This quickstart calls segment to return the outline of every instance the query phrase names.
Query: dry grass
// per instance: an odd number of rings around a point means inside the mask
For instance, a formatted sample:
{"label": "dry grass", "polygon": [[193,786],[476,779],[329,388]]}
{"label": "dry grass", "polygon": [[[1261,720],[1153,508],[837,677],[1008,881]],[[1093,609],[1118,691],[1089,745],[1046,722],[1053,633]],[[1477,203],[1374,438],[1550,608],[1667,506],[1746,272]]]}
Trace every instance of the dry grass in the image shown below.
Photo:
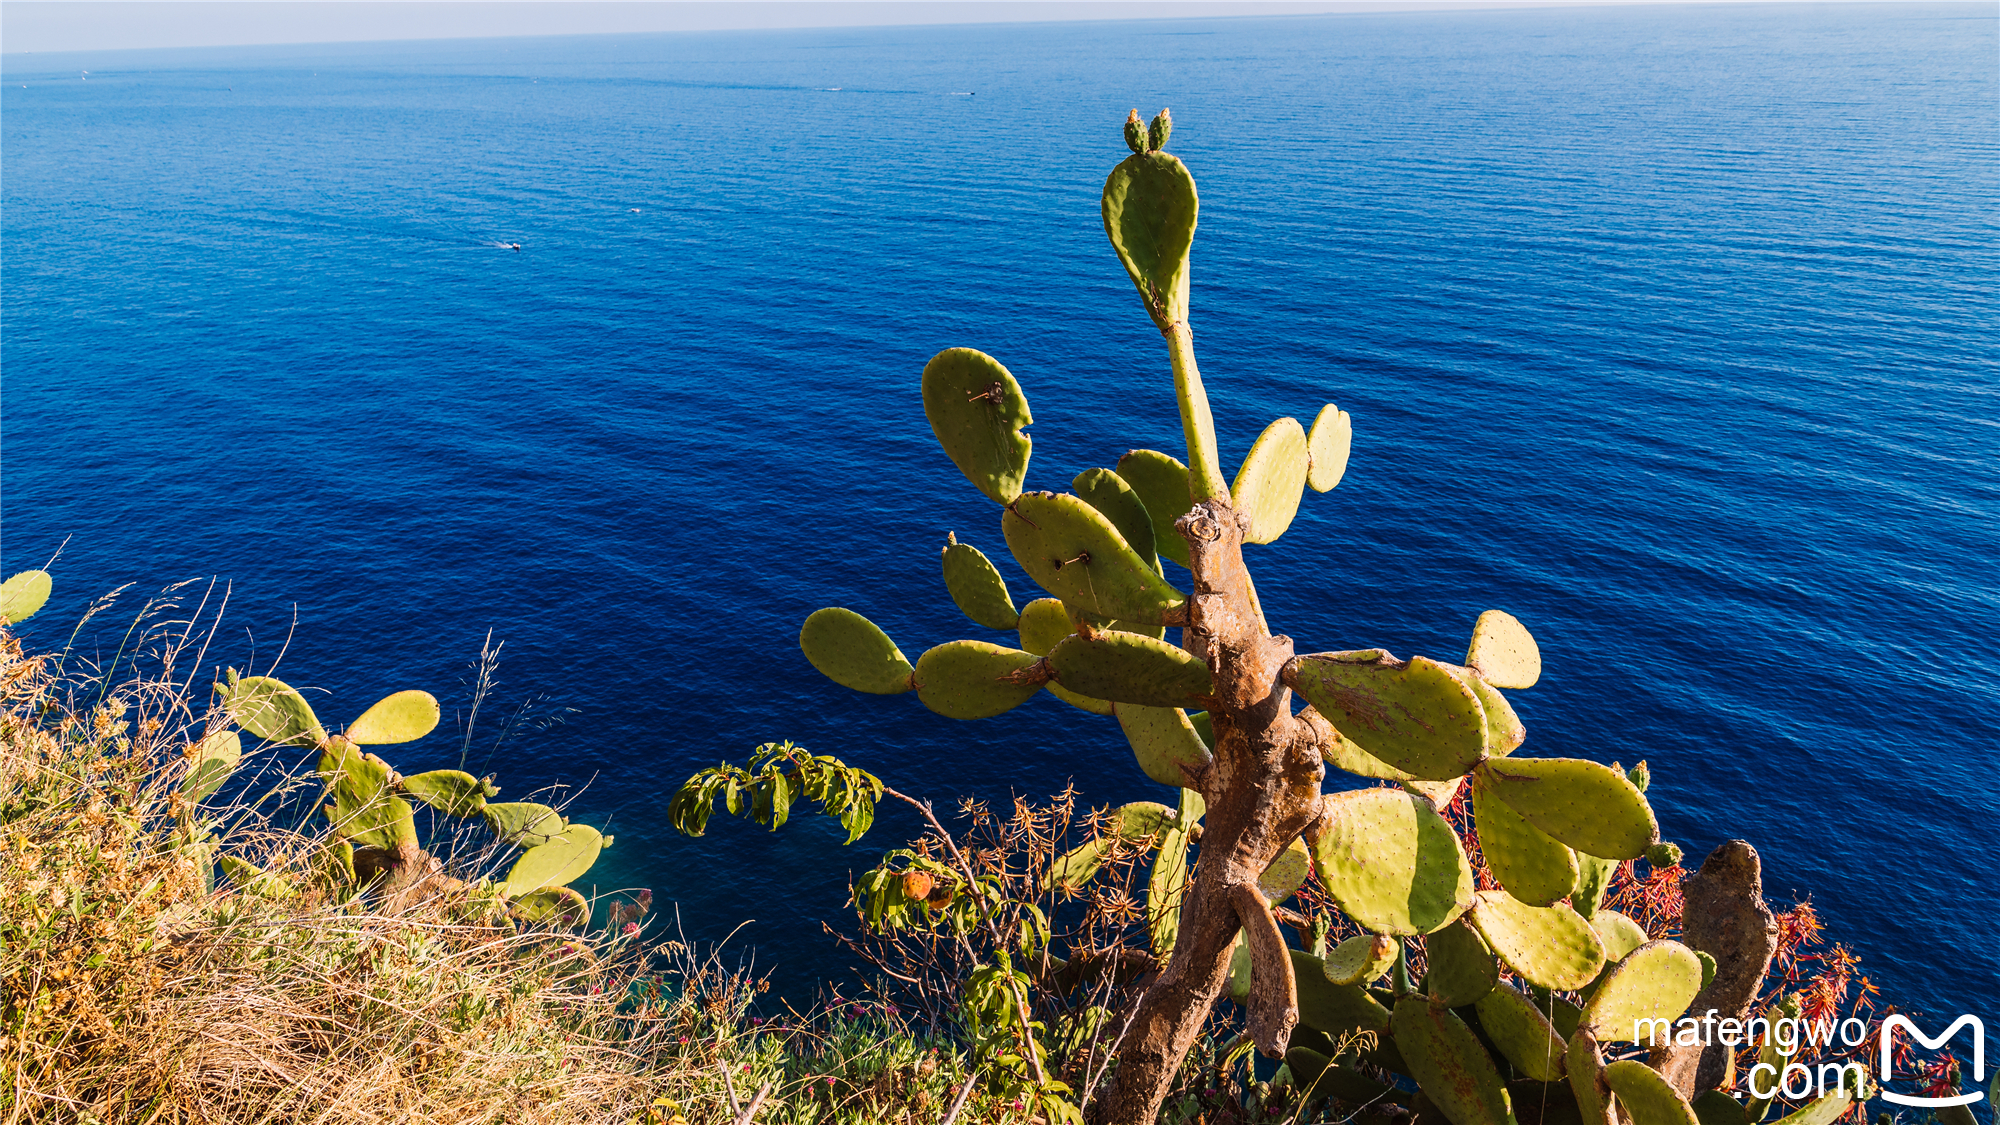
{"label": "dry grass", "polygon": [[[429,1123],[686,1121],[691,1125],[734,1122],[761,1089],[758,1125],[935,1125],[958,1106],[957,1125],[1026,1120],[1008,1101],[977,1088],[962,1099],[968,1062],[960,1049],[889,1006],[832,998],[814,1012],[766,1021],[753,1014],[762,985],[680,941],[659,940],[635,903],[616,904],[606,928],[585,933],[515,925],[478,875],[506,857],[443,847],[447,875],[392,903],[327,878],[318,861],[325,825],[310,813],[318,783],[267,768],[280,754],[246,756],[233,797],[196,805],[182,795],[191,745],[222,722],[205,704],[203,608],[181,621],[172,598],[148,603],[104,666],[77,670],[73,655],[26,655],[13,635],[0,628],[0,1125],[33,1122]],[[268,878],[223,873],[233,858],[255,863]]]}
{"label": "dry grass", "polygon": [[[369,899],[311,874],[312,835],[275,828],[240,806],[219,812],[190,806],[179,794],[184,746],[205,727],[167,663],[110,690],[93,677],[62,680],[45,657],[25,657],[13,636],[0,634],[0,1075],[0,1121],[564,1122],[630,1119],[662,1083],[674,1019],[666,1009],[618,1010],[631,979],[647,972],[647,955],[626,935],[588,937],[514,929],[472,890],[442,891],[385,910]],[[211,883],[206,869],[217,848],[289,877],[288,888],[260,893]]]}

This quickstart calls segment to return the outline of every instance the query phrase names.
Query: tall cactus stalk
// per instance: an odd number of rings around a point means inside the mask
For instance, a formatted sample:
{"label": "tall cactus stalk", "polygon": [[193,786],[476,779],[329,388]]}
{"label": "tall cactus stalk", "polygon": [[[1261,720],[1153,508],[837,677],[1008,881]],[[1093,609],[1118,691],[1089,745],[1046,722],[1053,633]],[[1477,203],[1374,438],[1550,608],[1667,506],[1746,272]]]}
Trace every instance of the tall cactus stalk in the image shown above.
{"label": "tall cactus stalk", "polygon": [[[1032,416],[1017,380],[993,357],[961,347],[935,355],[922,374],[924,409],[947,456],[1001,511],[1001,532],[1018,565],[1050,595],[1017,609],[1000,573],[977,547],[950,536],[941,555],[946,589],[977,625],[1016,632],[1015,645],[968,639],[933,646],[912,664],[885,633],[853,610],[831,606],[809,616],[799,638],[808,660],[839,684],[876,695],[914,691],[929,709],[958,720],[994,717],[1047,690],[1075,708],[1116,719],[1148,778],[1187,790],[1178,812],[1150,803],[1123,810],[1168,833],[1149,898],[1152,946],[1167,957],[1124,1021],[1108,1080],[1083,1094],[1091,1118],[1106,1125],[1149,1122],[1224,991],[1247,1006],[1250,1038],[1308,1088],[1386,1091],[1349,1065],[1356,1061],[1402,1070],[1453,1125],[1512,1125],[1506,1075],[1569,1086],[1588,1125],[1610,1125],[1620,1102],[1643,1119],[1695,1121],[1685,1092],[1628,1062],[1604,1063],[1596,1044],[1630,1041],[1633,1015],[1677,1017],[1716,976],[1716,958],[1647,935],[1625,916],[1600,908],[1609,873],[1622,859],[1677,864],[1643,795],[1647,776],[1577,759],[1513,757],[1527,733],[1501,690],[1532,687],[1542,670],[1536,641],[1516,618],[1494,609],[1479,616],[1462,664],[1373,650],[1301,654],[1266,625],[1243,545],[1274,542],[1290,526],[1307,486],[1325,493],[1343,477],[1351,439],[1349,415],[1328,403],[1308,429],[1287,417],[1264,429],[1227,485],[1189,322],[1189,259],[1199,206],[1192,175],[1164,149],[1173,124],[1165,110],[1147,126],[1134,111],[1124,129],[1132,153],[1109,174],[1101,200],[1105,230],[1168,350],[1189,460],[1141,449],[1075,478],[1074,493],[1024,492]],[[1277,863],[1287,851],[1306,853],[1323,892],[1368,934],[1328,950],[1323,926],[1289,949],[1274,909],[1299,883],[1273,874],[1304,863]],[[1478,887],[1462,840],[1439,811],[1466,793],[1497,889]],[[1151,901],[1181,887],[1192,819],[1204,818],[1191,879],[1178,903]],[[1328,766],[1385,786],[1323,794]],[[1413,980],[1405,946],[1423,940],[1429,973]],[[1188,593],[1167,582],[1162,559],[1187,567]],[[1351,1053],[1359,1040],[1386,1040],[1384,1052]],[[1077,879],[1089,878],[1090,855],[1072,858]],[[1500,979],[1503,965],[1528,991]]]}

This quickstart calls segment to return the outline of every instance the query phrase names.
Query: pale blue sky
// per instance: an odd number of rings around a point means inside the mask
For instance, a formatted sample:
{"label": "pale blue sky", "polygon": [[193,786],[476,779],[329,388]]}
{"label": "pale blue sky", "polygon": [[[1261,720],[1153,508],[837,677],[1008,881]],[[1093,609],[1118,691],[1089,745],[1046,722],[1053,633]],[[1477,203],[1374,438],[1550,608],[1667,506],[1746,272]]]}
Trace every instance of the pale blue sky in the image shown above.
{"label": "pale blue sky", "polygon": [[1571,3],[1601,4],[1620,0],[1304,0],[1092,0],[1086,3],[1057,0],[930,0],[926,2],[857,2],[853,0],[752,0],[729,3],[572,0],[497,2],[482,0],[383,3],[366,0],[183,2],[179,0],[28,2],[0,3],[0,52],[13,53],[140,48],[762,28],[1260,15],[1479,7],[1545,7]]}

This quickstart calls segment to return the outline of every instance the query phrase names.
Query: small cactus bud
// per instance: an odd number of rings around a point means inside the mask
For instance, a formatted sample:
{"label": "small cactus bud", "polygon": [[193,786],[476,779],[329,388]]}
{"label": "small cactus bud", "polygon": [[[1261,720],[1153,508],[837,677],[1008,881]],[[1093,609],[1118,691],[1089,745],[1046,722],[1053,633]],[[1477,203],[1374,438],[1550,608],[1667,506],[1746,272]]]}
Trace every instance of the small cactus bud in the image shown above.
{"label": "small cactus bud", "polygon": [[1134,107],[1130,112],[1124,126],[1124,133],[1127,144],[1135,154],[1144,154],[1148,149],[1148,136],[1145,125]]}
{"label": "small cactus bud", "polygon": [[905,897],[912,901],[927,899],[933,886],[933,881],[930,875],[921,871],[909,871],[901,875],[901,888]]}
{"label": "small cactus bud", "polygon": [[1649,786],[1650,774],[1647,763],[1642,760],[1627,772],[1627,777],[1640,792],[1645,792]]}
{"label": "small cactus bud", "polygon": [[1682,850],[1676,845],[1669,842],[1663,842],[1650,846],[1644,854],[1648,863],[1655,867],[1672,867],[1680,864],[1682,857]]}
{"label": "small cactus bud", "polygon": [[1172,127],[1170,111],[1164,107],[1151,123],[1149,137],[1151,150],[1158,151],[1165,149]]}

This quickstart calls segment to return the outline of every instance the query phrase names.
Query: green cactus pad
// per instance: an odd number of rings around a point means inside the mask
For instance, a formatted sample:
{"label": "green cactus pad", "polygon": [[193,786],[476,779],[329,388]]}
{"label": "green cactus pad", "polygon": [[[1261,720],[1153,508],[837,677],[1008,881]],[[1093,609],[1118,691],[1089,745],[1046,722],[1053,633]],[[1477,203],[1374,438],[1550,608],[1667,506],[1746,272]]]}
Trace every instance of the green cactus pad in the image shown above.
{"label": "green cactus pad", "polygon": [[1519,1073],[1540,1082],[1554,1082],[1564,1077],[1568,1045],[1549,1019],[1538,1009],[1532,1000],[1509,985],[1501,983],[1480,998],[1475,1005],[1479,1020],[1488,1037]]}
{"label": "green cactus pad", "polygon": [[1164,329],[1188,318],[1189,254],[1198,216],[1198,198],[1192,176],[1180,160],[1162,151],[1131,155],[1113,169],[1102,188],[1101,209],[1105,231],[1157,327]]}
{"label": "green cactus pad", "polygon": [[1570,1036],[1565,1063],[1565,1070],[1584,1125],[1618,1125],[1608,1088],[1603,1085],[1603,1057],[1596,1041],[1585,1028]]}
{"label": "green cactus pad", "polygon": [[1519,902],[1500,890],[1481,892],[1470,911],[1473,923],[1497,955],[1521,978],[1542,988],[1567,991],[1581,987],[1596,978],[1606,964],[1602,942],[1587,921],[1566,907],[1536,907]]}
{"label": "green cactus pad", "polygon": [[1299,656],[1286,666],[1287,681],[1344,736],[1371,755],[1419,780],[1445,781],[1462,775],[1485,755],[1485,716],[1476,695],[1448,667],[1422,657],[1399,662],[1381,649]]}
{"label": "green cactus pad", "polygon": [[1292,896],[1305,884],[1311,865],[1310,853],[1302,841],[1294,840],[1288,847],[1280,852],[1259,878],[1258,889],[1270,905],[1276,906]]}
{"label": "green cactus pad", "polygon": [[1424,981],[1424,992],[1436,1003],[1446,1007],[1458,1007],[1474,1003],[1489,992],[1499,980],[1498,961],[1482,937],[1462,917],[1424,939],[1430,967]]}
{"label": "green cactus pad", "polygon": [[1187,714],[1189,722],[1208,750],[1212,753],[1215,743],[1212,719],[1209,712],[1204,710]]}
{"label": "green cactus pad", "polygon": [[1720,1090],[1709,1090],[1694,1098],[1691,1105],[1700,1125],[1750,1125],[1743,1104],[1730,1095]]}
{"label": "green cactus pad", "polygon": [[1117,473],[1138,496],[1147,508],[1158,554],[1185,567],[1191,565],[1187,542],[1174,526],[1192,507],[1188,468],[1178,459],[1154,450],[1137,449],[1127,452],[1118,462]]}
{"label": "green cactus pad", "polygon": [[1650,940],[1644,929],[1629,917],[1619,912],[1599,909],[1589,920],[1593,928],[1597,931],[1605,948],[1607,961],[1614,963],[1620,961]]}
{"label": "green cactus pad", "polygon": [[[1777,1004],[1765,1009],[1764,1016],[1770,1027],[1776,1027],[1780,1019],[1796,1020],[1800,1017],[1802,1004],[1798,993],[1787,993],[1781,996]],[[1775,1071],[1781,1071],[1788,1058],[1780,1052],[1779,1045],[1774,1035],[1766,1035],[1758,1048],[1757,1063],[1768,1065]],[[1745,1111],[1748,1119],[1753,1122],[1761,1121],[1766,1114],[1772,1099],[1752,1096],[1746,1103]],[[1773,1085],[1771,1092],[1774,1096],[1778,1091]]]}
{"label": "green cactus pad", "polygon": [[1151,562],[1141,558],[1102,514],[1074,494],[1024,493],[1003,515],[1003,533],[1017,561],[1035,582],[1070,606],[1095,615],[1147,624],[1159,624],[1166,611],[1183,603],[1185,597],[1168,585]]}
{"label": "green cactus pad", "polygon": [[[1640,1041],[1635,1023],[1642,1020],[1672,1021],[1683,1014],[1701,989],[1702,965],[1692,950],[1676,941],[1663,940],[1645,943],[1618,962],[1599,983],[1584,1011],[1584,1023],[1601,1042]],[[1648,1024],[1649,1031],[1658,1031],[1657,1024]]]}
{"label": "green cactus pad", "polygon": [[326,878],[339,887],[348,887],[356,881],[353,859],[354,847],[350,841],[336,837],[323,840],[315,850],[312,857],[313,866]]}
{"label": "green cactus pad", "polygon": [[1021,612],[1018,625],[1022,649],[1038,656],[1046,656],[1056,643],[1075,632],[1075,625],[1060,599],[1042,598],[1029,603]]}
{"label": "green cactus pad", "polygon": [[1134,107],[1130,112],[1124,127],[1124,134],[1126,142],[1133,153],[1142,154],[1152,149],[1147,126]]}
{"label": "green cactus pad", "polygon": [[408,802],[388,792],[393,772],[379,757],[365,753],[345,738],[329,739],[318,762],[320,776],[327,786],[329,802],[322,810],[337,834],[359,846],[395,849],[401,842],[415,843],[414,811]]}
{"label": "green cactus pad", "polygon": [[1325,765],[1359,776],[1400,782],[1416,780],[1413,776],[1377,758],[1335,730],[1330,743],[1320,747]]}
{"label": "green cactus pad", "polygon": [[1021,430],[1033,422],[1024,394],[1013,376],[995,359],[972,348],[953,348],[940,352],[927,363],[922,376],[924,411],[942,448],[969,481],[996,503],[1008,505],[1020,496],[1033,440]]}
{"label": "green cactus pad", "polygon": [[1393,968],[1401,954],[1401,945],[1395,938],[1378,934],[1363,934],[1346,939],[1327,952],[1322,968],[1327,979],[1332,983],[1344,985],[1364,985],[1382,977]]}
{"label": "green cactus pad", "polygon": [[1454,1125],[1515,1125],[1510,1100],[1494,1063],[1471,1029],[1452,1011],[1434,1007],[1424,996],[1410,995],[1396,1002],[1391,1027],[1395,1043],[1423,1092]]}
{"label": "green cactus pad", "polygon": [[0,624],[16,624],[32,616],[42,608],[52,591],[52,576],[43,570],[27,570],[15,573],[0,584]]}
{"label": "green cactus pad", "polygon": [[[1853,1106],[1858,1092],[1848,1089],[1847,1072],[1843,1070],[1841,1090],[1815,1100],[1804,1107],[1777,1120],[1773,1125],[1832,1125]],[[1968,1119],[1977,1122],[1966,1106],[1941,1107],[1937,1117],[1943,1125],[1966,1125]],[[1872,1096],[1872,1084],[1864,1079],[1859,1096]],[[1954,1110],[1963,1111],[1954,1117],[1949,1115]]]}
{"label": "green cactus pad", "polygon": [[1188,880],[1188,851],[1192,833],[1205,812],[1205,802],[1197,789],[1185,788],[1180,791],[1175,824],[1164,833],[1149,873],[1147,896],[1148,931],[1152,950],[1163,965],[1168,960],[1177,941],[1182,903]]}
{"label": "green cactus pad", "polygon": [[427,772],[402,778],[401,790],[448,816],[465,817],[479,814],[485,807],[487,785],[464,771],[445,769]]}
{"label": "green cactus pad", "polygon": [[1108,717],[1115,714],[1114,705],[1109,701],[1085,696],[1069,690],[1054,682],[1043,685],[1049,693],[1067,704],[1089,713]]}
{"label": "green cactus pad", "polygon": [[1048,659],[1059,683],[1072,691],[1122,704],[1169,708],[1200,704],[1213,690],[1213,678],[1206,664],[1185,650],[1166,641],[1118,631],[1104,631],[1089,639],[1077,634],[1064,639],[1051,650]]}
{"label": "green cactus pad", "polygon": [[573,822],[564,831],[543,844],[529,848],[518,857],[499,886],[504,894],[515,897],[548,887],[565,886],[589,870],[607,840],[594,827]]}
{"label": "green cactus pad", "polygon": [[1632,1125],[1699,1125],[1699,1121],[1691,1106],[1658,1071],[1640,1061],[1620,1059],[1604,1066],[1604,1079],[1616,1096],[1626,1120]]}
{"label": "green cactus pad", "polygon": [[1158,570],[1156,536],[1148,509],[1136,491],[1113,470],[1096,467],[1079,474],[1071,481],[1075,493],[1107,518],[1135,552]]}
{"label": "green cactus pad", "polygon": [[234,731],[225,729],[212,732],[191,747],[191,766],[181,786],[181,792],[188,800],[198,802],[205,799],[220,788],[240,762],[242,752],[240,736]]}
{"label": "green cactus pad", "polygon": [[1158,151],[1164,149],[1169,139],[1172,128],[1171,112],[1164,108],[1151,121],[1148,132],[1149,151]]}
{"label": "green cactus pad", "polygon": [[1678,845],[1670,842],[1662,842],[1648,846],[1644,857],[1650,866],[1657,867],[1670,867],[1679,866],[1682,860],[1682,852]]}
{"label": "green cactus pad", "polygon": [[799,635],[800,647],[811,664],[824,675],[848,689],[876,694],[897,694],[911,690],[912,665],[887,635],[864,616],[844,608],[830,607],[813,612],[806,620]]}
{"label": "green cactus pad", "polygon": [[1370,789],[1325,796],[1323,830],[1314,847],[1314,864],[1322,885],[1349,917],[1373,933],[1408,936],[1432,932],[1450,923],[1472,904],[1475,882],[1456,833],[1424,799],[1396,789]]}
{"label": "green cactus pad", "polygon": [[1229,973],[1225,991],[1233,1002],[1247,1005],[1252,991],[1253,956],[1244,933],[1239,930],[1235,938],[1231,949]]}
{"label": "green cactus pad", "polygon": [[1027,701],[1042,689],[1036,682],[1019,683],[1007,677],[1032,667],[1039,659],[1030,653],[981,641],[961,640],[933,647],[919,658],[914,673],[919,698],[930,710],[947,717],[970,720],[999,715]]}
{"label": "green cactus pad", "polygon": [[1328,1056],[1309,1047],[1294,1047],[1287,1050],[1285,1057],[1295,1085],[1301,1092],[1300,1104],[1330,1096],[1351,1105],[1370,1104],[1393,1092],[1394,1088],[1368,1077],[1356,1068],[1332,1064]]}
{"label": "green cactus pad", "polygon": [[1080,888],[1092,878],[1101,867],[1104,857],[1120,840],[1115,834],[1093,838],[1058,856],[1050,865],[1047,877],[1050,885],[1072,891]]}
{"label": "green cactus pad", "polygon": [[216,864],[236,888],[246,894],[275,901],[292,897],[296,892],[296,887],[289,879],[270,873],[247,861],[234,856],[224,855],[217,857]]}
{"label": "green cactus pad", "polygon": [[226,685],[218,685],[216,690],[223,696],[223,706],[233,721],[259,738],[275,743],[314,747],[326,740],[326,732],[303,697],[288,685],[271,677],[252,676],[239,678]]}
{"label": "green cactus pad", "polygon": [[1293,962],[1300,1024],[1336,1039],[1357,1031],[1385,1032],[1390,1028],[1391,1012],[1364,988],[1354,984],[1337,984],[1328,978],[1325,963],[1320,959],[1300,950],[1287,950]]}
{"label": "green cactus pad", "polygon": [[1231,490],[1232,502],[1241,519],[1248,519],[1243,541],[1250,543],[1274,543],[1288,528],[1296,514],[1305,485],[1308,469],[1306,432],[1296,419],[1285,417],[1272,422],[1259,436],[1239,469]]}
{"label": "green cactus pad", "polygon": [[358,745],[380,745],[404,743],[420,739],[435,729],[441,717],[438,701],[430,693],[418,690],[406,690],[394,693],[378,701],[351,724],[343,734],[348,740]]}
{"label": "green cactus pad", "polygon": [[1527,689],[1538,681],[1541,671],[1541,661],[1538,646],[1529,631],[1513,616],[1499,610],[1487,610],[1478,618],[1464,663],[1478,671],[1487,681],[1500,688]]}
{"label": "green cactus pad", "polygon": [[530,847],[545,843],[563,832],[568,824],[555,810],[546,805],[529,802],[488,802],[481,811],[489,829],[501,843]]}
{"label": "green cactus pad", "polygon": [[1214,759],[1211,752],[1185,711],[1174,708],[1156,708],[1130,704],[1114,705],[1114,712],[1142,770],[1150,780],[1171,786],[1186,787],[1191,781],[1183,768],[1198,775]]}
{"label": "green cactus pad", "polygon": [[954,602],[969,619],[987,628],[1009,630],[1017,627],[1020,620],[1002,576],[986,556],[975,547],[957,542],[954,534],[941,551],[941,568],[946,587]]}
{"label": "green cactus pad", "polygon": [[1491,793],[1483,781],[1474,780],[1472,801],[1480,848],[1492,873],[1515,899],[1536,907],[1551,906],[1571,893],[1579,872],[1577,857],[1571,849],[1539,830]]}
{"label": "green cactus pad", "polygon": [[1576,856],[1579,868],[1577,881],[1570,895],[1570,906],[1585,918],[1592,918],[1599,909],[1612,877],[1619,865],[1618,861],[1580,854]]}
{"label": "green cactus pad", "polygon": [[1489,757],[1505,757],[1525,741],[1526,730],[1511,704],[1501,692],[1471,668],[1456,669],[1481,703],[1485,721],[1486,739],[1486,752]]}
{"label": "green cactus pad", "polygon": [[509,913],[518,920],[531,924],[544,924],[551,923],[573,927],[582,925],[589,918],[589,903],[580,893],[566,886],[544,887],[516,897],[509,904]]}
{"label": "green cactus pad", "polygon": [[1335,487],[1343,477],[1350,453],[1352,432],[1350,415],[1329,403],[1318,413],[1308,438],[1309,468],[1306,483],[1317,492],[1326,492]]}
{"label": "green cactus pad", "polygon": [[1510,758],[1485,761],[1478,766],[1478,781],[1531,824],[1572,849],[1588,855],[1619,860],[1638,858],[1658,837],[1658,827],[1650,806],[1630,781],[1613,769],[1587,760]]}

